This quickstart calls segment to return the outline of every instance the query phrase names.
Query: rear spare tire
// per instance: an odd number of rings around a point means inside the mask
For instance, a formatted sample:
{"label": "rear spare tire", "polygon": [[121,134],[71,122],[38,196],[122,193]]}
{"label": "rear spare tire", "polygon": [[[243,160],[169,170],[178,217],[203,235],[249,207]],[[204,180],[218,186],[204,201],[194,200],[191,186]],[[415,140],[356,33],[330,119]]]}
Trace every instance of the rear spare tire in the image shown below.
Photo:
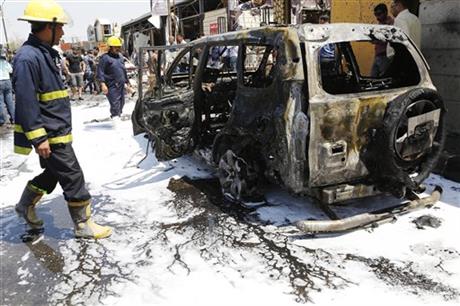
{"label": "rear spare tire", "polygon": [[422,88],[412,90],[396,98],[388,104],[381,127],[374,131],[368,146],[363,154],[364,160],[373,180],[375,180],[379,189],[390,192],[399,197],[404,196],[406,189],[417,190],[436,165],[444,144],[445,134],[445,125],[444,121],[445,109],[443,101],[437,92],[431,89]]}

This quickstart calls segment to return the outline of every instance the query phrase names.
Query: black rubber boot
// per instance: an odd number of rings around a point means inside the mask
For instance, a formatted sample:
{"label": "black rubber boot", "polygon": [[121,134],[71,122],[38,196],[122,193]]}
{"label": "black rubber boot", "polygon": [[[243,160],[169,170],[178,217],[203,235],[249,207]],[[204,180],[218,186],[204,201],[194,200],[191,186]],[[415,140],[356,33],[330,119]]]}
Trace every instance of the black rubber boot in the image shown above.
{"label": "black rubber boot", "polygon": [[27,185],[24,190],[20,199],[19,203],[16,204],[15,209],[18,215],[24,219],[27,223],[29,225],[33,228],[39,228],[43,227],[43,220],[39,219],[35,211],[35,206],[42,197],[44,193],[33,190],[31,186]]}

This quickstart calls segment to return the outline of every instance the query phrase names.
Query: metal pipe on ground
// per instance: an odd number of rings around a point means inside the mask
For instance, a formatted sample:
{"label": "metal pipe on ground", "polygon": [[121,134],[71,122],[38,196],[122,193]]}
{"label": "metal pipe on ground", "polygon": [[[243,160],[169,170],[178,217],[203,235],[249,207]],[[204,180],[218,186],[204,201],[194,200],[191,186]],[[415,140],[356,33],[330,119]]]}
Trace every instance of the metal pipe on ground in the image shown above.
{"label": "metal pipe on ground", "polygon": [[298,221],[295,226],[300,230],[306,233],[315,233],[340,232],[350,230],[386,221],[391,221],[398,215],[402,215],[415,210],[420,209],[434,205],[441,198],[442,190],[441,186],[436,186],[430,196],[409,201],[407,203],[386,209],[387,211],[383,212],[365,213],[343,219],[335,220],[310,220]]}

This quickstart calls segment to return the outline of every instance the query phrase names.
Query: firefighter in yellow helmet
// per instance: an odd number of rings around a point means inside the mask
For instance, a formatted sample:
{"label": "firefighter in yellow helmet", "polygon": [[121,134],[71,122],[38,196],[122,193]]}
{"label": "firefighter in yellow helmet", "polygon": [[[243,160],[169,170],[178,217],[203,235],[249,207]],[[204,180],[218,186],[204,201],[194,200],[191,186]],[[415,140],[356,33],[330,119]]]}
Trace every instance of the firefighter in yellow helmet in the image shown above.
{"label": "firefighter in yellow helmet", "polygon": [[121,38],[120,38],[116,36],[112,36],[108,38],[107,43],[109,47],[122,47],[122,42]]}
{"label": "firefighter in yellow helmet", "polygon": [[111,118],[115,120],[119,120],[125,103],[125,96],[126,88],[131,91],[131,88],[124,63],[124,58],[121,53],[122,41],[119,37],[113,36],[108,38],[107,43],[109,47],[109,51],[100,58],[97,71],[97,77],[101,85],[101,89],[108,99],[110,104],[110,108]]}
{"label": "firefighter in yellow helmet", "polygon": [[43,228],[43,221],[36,215],[35,206],[44,194],[53,192],[58,182],[64,191],[64,197],[68,204],[70,214],[75,225],[75,237],[94,238],[101,238],[108,237],[111,233],[111,228],[99,225],[93,222],[91,218],[90,203],[91,197],[85,185],[84,176],[72,147],[71,120],[71,110],[68,92],[61,79],[57,65],[59,54],[51,47],[58,44],[64,32],[62,27],[68,23],[69,19],[62,7],[53,0],[31,0],[25,9],[24,15],[18,19],[31,23],[31,33],[28,39],[18,51],[13,62],[13,85],[16,95],[16,124],[14,130],[14,151],[19,154],[29,154],[34,148],[39,156],[40,164],[44,171],[27,183],[19,202],[15,208],[19,216],[25,219],[28,225],[33,228]]}

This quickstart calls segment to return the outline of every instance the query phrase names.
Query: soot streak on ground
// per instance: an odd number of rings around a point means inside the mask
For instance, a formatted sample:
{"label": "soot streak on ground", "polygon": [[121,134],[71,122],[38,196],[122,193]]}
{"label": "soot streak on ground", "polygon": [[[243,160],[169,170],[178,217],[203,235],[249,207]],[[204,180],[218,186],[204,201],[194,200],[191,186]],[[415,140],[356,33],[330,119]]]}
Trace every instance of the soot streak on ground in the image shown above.
{"label": "soot streak on ground", "polygon": [[[321,291],[322,288],[339,289],[356,284],[345,276],[344,265],[349,261],[355,261],[365,264],[375,276],[389,286],[400,287],[409,292],[416,294],[426,293],[440,295],[446,300],[456,299],[459,295],[458,290],[430,279],[430,277],[415,270],[412,262],[397,264],[383,257],[375,258],[368,258],[351,254],[333,254],[321,249],[311,249],[297,245],[286,236],[281,233],[265,231],[265,225],[257,219],[257,215],[254,211],[233,205],[223,200],[217,182],[212,180],[192,180],[171,180],[168,188],[176,193],[175,198],[171,203],[180,215],[186,215],[191,207],[203,209],[200,213],[185,221],[173,224],[162,225],[162,235],[167,241],[167,232],[173,230],[179,233],[184,233],[188,228],[193,228],[193,234],[190,240],[180,245],[175,246],[176,251],[172,265],[179,264],[190,271],[185,262],[181,260],[180,250],[189,244],[206,245],[207,233],[215,231],[213,246],[222,245],[234,249],[248,249],[257,254],[262,258],[270,278],[289,281],[292,291],[298,302],[311,302],[311,291]],[[219,247],[210,251],[209,247],[202,250],[202,254],[205,259],[217,259],[221,264],[225,264],[226,254],[219,253]]]}

